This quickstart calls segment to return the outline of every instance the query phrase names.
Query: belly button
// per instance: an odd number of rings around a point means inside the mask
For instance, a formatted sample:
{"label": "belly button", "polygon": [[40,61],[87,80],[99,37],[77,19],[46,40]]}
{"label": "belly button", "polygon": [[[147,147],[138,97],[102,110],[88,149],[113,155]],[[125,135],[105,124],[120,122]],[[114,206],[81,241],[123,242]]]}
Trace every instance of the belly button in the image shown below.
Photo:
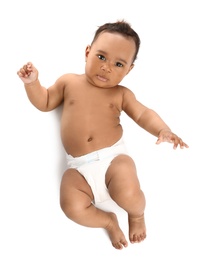
{"label": "belly button", "polygon": [[89,137],[87,141],[90,142],[94,139],[91,137],[90,138]]}

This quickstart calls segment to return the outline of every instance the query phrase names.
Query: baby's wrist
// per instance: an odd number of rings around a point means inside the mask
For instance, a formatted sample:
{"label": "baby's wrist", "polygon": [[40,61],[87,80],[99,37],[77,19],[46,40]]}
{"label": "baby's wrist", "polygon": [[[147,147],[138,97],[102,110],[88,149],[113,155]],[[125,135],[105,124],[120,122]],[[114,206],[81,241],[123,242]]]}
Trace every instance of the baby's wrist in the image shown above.
{"label": "baby's wrist", "polygon": [[170,128],[165,128],[161,129],[158,133],[158,137],[162,132],[166,131],[167,132],[172,132]]}
{"label": "baby's wrist", "polygon": [[24,85],[25,87],[30,86],[32,86],[38,83],[39,84],[40,84],[38,78],[33,81],[28,83],[24,83]]}

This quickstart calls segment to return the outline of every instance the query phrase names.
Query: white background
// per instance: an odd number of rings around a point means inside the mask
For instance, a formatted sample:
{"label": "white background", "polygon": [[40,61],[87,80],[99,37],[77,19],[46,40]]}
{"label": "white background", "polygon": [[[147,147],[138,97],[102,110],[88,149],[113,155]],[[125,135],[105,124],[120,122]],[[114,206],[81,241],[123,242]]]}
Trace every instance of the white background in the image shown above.
{"label": "white background", "polygon": [[[0,260],[11,260],[82,259],[83,254],[86,259],[127,259],[136,258],[141,260],[162,259],[160,260],[193,259],[209,260],[208,244],[209,222],[208,202],[209,196],[208,135],[209,131],[208,120],[209,107],[208,103],[209,35],[208,27],[209,21],[207,0],[179,0],[113,1],[79,0],[73,1],[61,0],[45,1],[7,0],[0,3],[0,73],[1,77],[0,106],[1,125],[0,140]],[[98,26],[108,22],[113,22],[123,18],[129,22],[138,33],[142,42],[135,68],[122,83],[134,91],[139,101],[156,110],[172,129],[177,134],[189,145],[190,149],[174,150],[170,144],[155,145],[156,138],[142,130],[123,113],[121,119],[124,129],[124,137],[130,152],[137,165],[139,178],[147,200],[146,216],[147,230],[147,239],[143,243],[132,245],[120,251],[113,248],[105,232],[101,229],[93,229],[80,226],[67,219],[59,205],[59,190],[60,180],[65,167],[65,156],[59,136],[59,125],[60,109],[46,113],[38,111],[28,100],[22,83],[16,74],[17,70],[30,60],[38,68],[41,84],[48,87],[61,75],[68,72],[83,73],[85,64],[84,54],[85,48],[91,41]],[[122,228],[127,236],[127,224],[124,212],[119,212],[119,219]]]}

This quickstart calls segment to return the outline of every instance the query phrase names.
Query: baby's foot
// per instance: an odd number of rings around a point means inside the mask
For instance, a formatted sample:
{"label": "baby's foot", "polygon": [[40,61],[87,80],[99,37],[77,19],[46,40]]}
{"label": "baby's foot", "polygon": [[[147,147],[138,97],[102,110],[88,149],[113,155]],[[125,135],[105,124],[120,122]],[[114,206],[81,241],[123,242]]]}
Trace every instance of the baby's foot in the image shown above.
{"label": "baby's foot", "polygon": [[111,219],[106,229],[108,233],[113,246],[114,247],[117,249],[121,249],[128,246],[128,243],[121,229],[120,229],[116,215],[113,213],[109,213],[111,218]]}
{"label": "baby's foot", "polygon": [[129,219],[129,238],[131,243],[138,243],[142,241],[146,238],[146,230],[144,218],[144,214],[138,217],[133,217],[129,216],[128,221]]}

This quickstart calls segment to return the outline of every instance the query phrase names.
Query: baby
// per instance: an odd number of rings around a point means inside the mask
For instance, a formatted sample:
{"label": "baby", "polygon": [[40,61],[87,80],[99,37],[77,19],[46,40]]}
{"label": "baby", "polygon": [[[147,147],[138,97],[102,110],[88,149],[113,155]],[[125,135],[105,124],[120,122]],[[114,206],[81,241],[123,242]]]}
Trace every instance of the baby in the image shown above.
{"label": "baby", "polygon": [[123,139],[123,131],[120,121],[120,115],[122,110],[137,124],[151,134],[157,137],[157,144],[166,141],[172,143],[174,149],[188,147],[177,135],[173,133],[167,125],[156,112],[150,109],[138,101],[132,91],[126,87],[119,85],[122,80],[134,67],[140,44],[140,38],[127,22],[123,20],[112,23],[106,23],[98,28],[91,44],[86,47],[85,54],[86,65],[84,74],[64,74],[51,86],[46,88],[41,85],[38,78],[38,69],[30,62],[23,66],[17,73],[23,82],[29,99],[36,108],[42,111],[51,111],[63,103],[63,108],[61,120],[61,139],[66,152],[67,168],[63,175],[60,190],[60,206],[68,218],[81,225],[89,227],[103,228],[107,231],[113,246],[118,250],[128,246],[128,242],[118,223],[116,214],[99,209],[98,204],[111,199],[127,212],[129,227],[129,239],[131,243],[137,243],[143,241],[146,237],[146,229],[144,217],[145,203],[145,196],[140,186],[134,161],[128,154]]}

